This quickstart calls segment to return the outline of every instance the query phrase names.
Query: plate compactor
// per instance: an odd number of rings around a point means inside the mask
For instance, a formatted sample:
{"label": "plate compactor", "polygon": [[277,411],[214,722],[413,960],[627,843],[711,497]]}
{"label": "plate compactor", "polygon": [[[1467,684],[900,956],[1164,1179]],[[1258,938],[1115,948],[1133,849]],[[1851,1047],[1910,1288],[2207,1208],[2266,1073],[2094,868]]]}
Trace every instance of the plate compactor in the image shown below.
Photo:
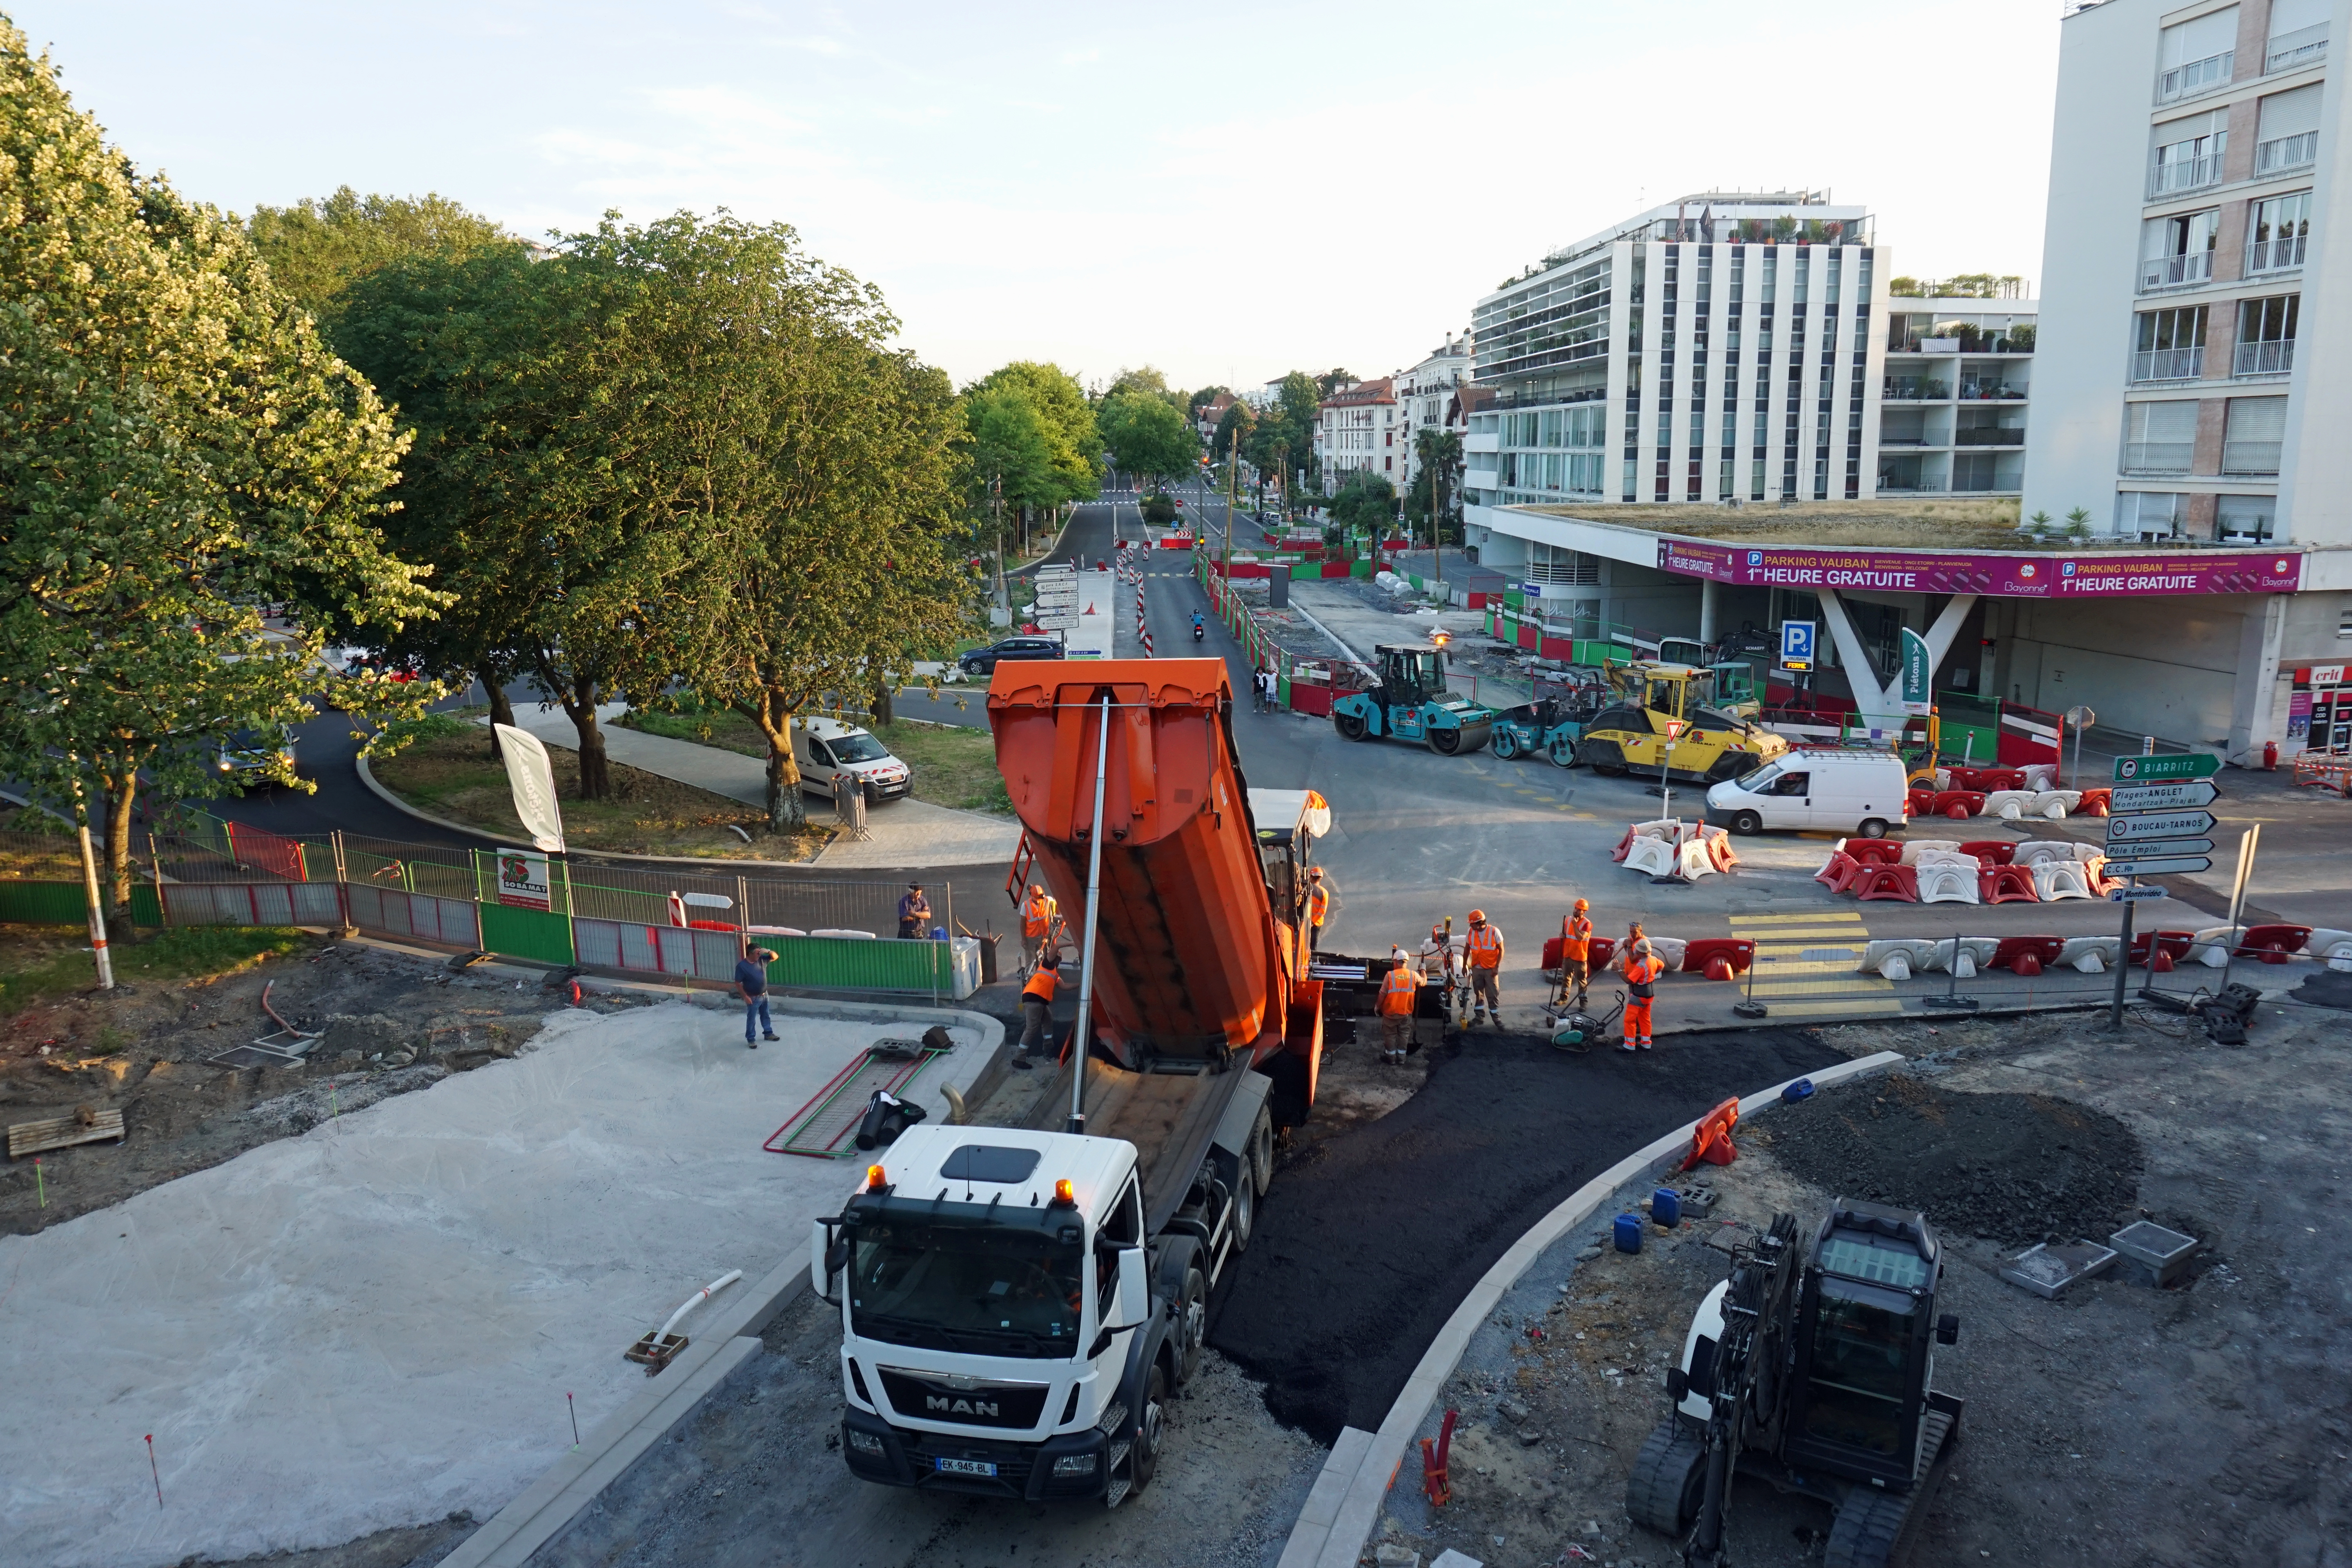
{"label": "plate compactor", "polygon": [[1735,1474],[1828,1502],[1835,1511],[1824,1554],[1828,1568],[1885,1568],[1899,1562],[1957,1448],[1963,1402],[1932,1387],[1934,1350],[1957,1342],[1958,1318],[1934,1310],[1942,1266],[1939,1243],[1922,1215],[1840,1198],[1803,1247],[1793,1215],[1779,1214],[1767,1233],[1735,1247],[1728,1278],[1705,1298],[1688,1331],[1680,1363],[1666,1374],[1672,1410],[1643,1443],[1628,1486],[1627,1510],[1636,1521],[1682,1542],[1685,1568],[1719,1568],[1728,1561],[1725,1524]]}

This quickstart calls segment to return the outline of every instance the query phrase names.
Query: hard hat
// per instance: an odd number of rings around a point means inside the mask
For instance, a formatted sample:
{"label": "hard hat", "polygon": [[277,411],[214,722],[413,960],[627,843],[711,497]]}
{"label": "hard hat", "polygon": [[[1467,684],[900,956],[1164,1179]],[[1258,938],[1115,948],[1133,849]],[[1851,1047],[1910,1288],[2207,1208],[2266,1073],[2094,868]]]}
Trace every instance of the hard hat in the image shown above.
{"label": "hard hat", "polygon": [[1645,955],[1649,954],[1652,951],[1651,942],[1645,937],[1636,939],[1633,945],[1636,952]]}
{"label": "hard hat", "polygon": [[1483,923],[1486,918],[1482,910],[1473,909],[1468,915],[1468,920],[1472,924]]}
{"label": "hard hat", "polygon": [[1590,908],[1589,900],[1580,898],[1576,900],[1573,907],[1575,910],[1580,912],[1588,911]]}
{"label": "hard hat", "polygon": [[1310,879],[1320,879],[1323,874],[1322,870],[1319,867],[1311,868],[1308,874]]}

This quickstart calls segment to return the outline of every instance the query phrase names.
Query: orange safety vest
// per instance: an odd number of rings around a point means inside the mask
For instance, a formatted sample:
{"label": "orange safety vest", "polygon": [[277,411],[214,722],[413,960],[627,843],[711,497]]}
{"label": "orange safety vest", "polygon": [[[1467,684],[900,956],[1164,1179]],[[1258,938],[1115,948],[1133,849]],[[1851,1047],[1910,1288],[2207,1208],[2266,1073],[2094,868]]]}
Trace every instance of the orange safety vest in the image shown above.
{"label": "orange safety vest", "polygon": [[1471,929],[1467,937],[1469,963],[1475,968],[1491,970],[1498,969],[1503,958],[1503,940],[1497,928],[1491,924]]}
{"label": "orange safety vest", "polygon": [[1041,941],[1048,932],[1055,910],[1055,900],[1046,896],[1039,895],[1029,900],[1024,910],[1024,931],[1025,938],[1032,941]]}
{"label": "orange safety vest", "polygon": [[1040,968],[1024,985],[1023,994],[1024,998],[1033,997],[1049,1005],[1053,1003],[1058,982],[1058,973],[1054,970]]}
{"label": "orange safety vest", "polygon": [[1627,963],[1625,970],[1634,1005],[1646,1006],[1654,994],[1654,983],[1664,971],[1665,965],[1653,954],[1647,957],[1636,956]]}
{"label": "orange safety vest", "polygon": [[1567,926],[1567,932],[1562,942],[1562,955],[1566,960],[1585,961],[1589,955],[1589,942],[1593,929],[1591,921],[1582,917],[1571,917]]}
{"label": "orange safety vest", "polygon": [[1325,923],[1329,896],[1327,889],[1318,882],[1310,886],[1307,896],[1307,909],[1312,924],[1318,927]]}
{"label": "orange safety vest", "polygon": [[1400,963],[1385,976],[1377,1004],[1378,1012],[1382,1016],[1409,1016],[1413,1008],[1413,994],[1419,983],[1408,965]]}

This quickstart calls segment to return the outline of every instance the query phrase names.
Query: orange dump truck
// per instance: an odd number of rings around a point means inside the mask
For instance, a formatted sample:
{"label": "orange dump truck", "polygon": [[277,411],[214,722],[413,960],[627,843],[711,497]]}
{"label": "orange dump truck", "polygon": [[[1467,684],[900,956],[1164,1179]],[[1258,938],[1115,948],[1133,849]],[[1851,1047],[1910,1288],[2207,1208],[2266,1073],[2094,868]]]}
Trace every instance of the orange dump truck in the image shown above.
{"label": "orange dump truck", "polygon": [[[1226,670],[1216,659],[1000,663],[987,697],[1001,768],[1026,832],[1015,889],[1042,881],[1083,933],[1091,849],[1102,834],[1092,1014],[1101,1054],[1077,1051],[1030,1127],[918,1125],[881,1152],[839,1214],[812,1226],[812,1279],[843,1319],[844,1413],[841,1452],[853,1475],[880,1484],[1025,1500],[1090,1500],[1114,1507],[1152,1480],[1171,1405],[1201,1366],[1208,1292],[1252,1237],[1255,1204],[1273,1176],[1273,1128],[1303,1120],[1314,1098],[1322,986],[1307,977],[1299,917],[1307,853],[1328,812],[1309,792],[1248,792],[1234,752]],[[1085,1073],[1083,1129],[1066,1125],[1078,1070]],[[1096,820],[1098,757],[1104,805]]]}

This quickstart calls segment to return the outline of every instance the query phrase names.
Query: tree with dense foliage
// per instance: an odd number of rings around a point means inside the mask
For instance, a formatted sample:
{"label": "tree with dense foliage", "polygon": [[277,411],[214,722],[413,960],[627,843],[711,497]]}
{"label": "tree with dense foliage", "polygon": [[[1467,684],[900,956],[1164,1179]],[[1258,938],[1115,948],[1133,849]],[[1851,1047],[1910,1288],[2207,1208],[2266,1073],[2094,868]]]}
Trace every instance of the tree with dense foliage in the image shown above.
{"label": "tree with dense foliage", "polygon": [[1055,484],[1028,500],[1047,508],[1093,498],[1099,493],[1103,444],[1094,408],[1076,379],[1051,363],[1012,362],[982,380],[968,392],[1017,392],[1030,403],[1049,445]]}
{"label": "tree with dense foliage", "polygon": [[1169,479],[1192,471],[1201,447],[1196,432],[1178,404],[1141,390],[1114,391],[1103,398],[1096,409],[1097,424],[1116,468],[1158,479]]}
{"label": "tree with dense foliage", "polygon": [[1221,462],[1239,447],[1245,458],[1248,455],[1248,440],[1256,422],[1255,412],[1245,403],[1236,401],[1229,405],[1220,416],[1213,434],[1212,456]]}
{"label": "tree with dense foliage", "polygon": [[1103,395],[1107,397],[1124,393],[1147,395],[1160,398],[1181,409],[1184,408],[1187,401],[1182,392],[1171,388],[1163,373],[1154,366],[1147,365],[1131,369],[1122,368]]}
{"label": "tree with dense foliage", "polygon": [[1403,507],[1407,519],[1415,522],[1433,520],[1436,531],[1433,536],[1444,540],[1443,531],[1453,526],[1459,494],[1457,481],[1463,460],[1462,433],[1426,426],[1414,432],[1415,476]]}
{"label": "tree with dense foliage", "polygon": [[[53,67],[3,17],[0,21],[0,769],[58,810],[88,812],[103,825],[111,901],[127,902],[136,804],[211,795],[237,782],[220,766],[224,751],[258,751],[277,781],[306,788],[278,752],[285,731],[311,717],[326,623],[393,630],[445,603],[419,571],[387,552],[378,531],[404,445],[372,388],[321,344],[306,315],[289,307],[238,226],[135,170],[60,88]],[[418,713],[431,689],[362,677],[337,682],[340,705],[368,719]],[[264,622],[270,605],[288,606],[286,621]]]}
{"label": "tree with dense foliage", "polygon": [[268,265],[278,290],[315,315],[324,318],[337,295],[352,281],[394,261],[419,256],[460,257],[484,247],[519,243],[496,222],[436,194],[407,197],[357,194],[347,184],[324,199],[306,198],[289,207],[257,206],[246,226],[255,250]]}
{"label": "tree with dense foliage", "polygon": [[1395,521],[1398,492],[1387,479],[1368,469],[1351,470],[1328,506],[1332,520],[1348,529],[1366,531],[1376,539]]}
{"label": "tree with dense foliage", "polygon": [[1274,402],[1258,416],[1243,446],[1244,455],[1264,471],[1279,476],[1286,490],[1294,470],[1311,467],[1312,444],[1323,394],[1315,377],[1296,370],[1284,377]]}
{"label": "tree with dense foliage", "polygon": [[1336,368],[1331,371],[1313,377],[1320,397],[1327,398],[1338,392],[1356,384],[1359,379],[1343,368]]}

